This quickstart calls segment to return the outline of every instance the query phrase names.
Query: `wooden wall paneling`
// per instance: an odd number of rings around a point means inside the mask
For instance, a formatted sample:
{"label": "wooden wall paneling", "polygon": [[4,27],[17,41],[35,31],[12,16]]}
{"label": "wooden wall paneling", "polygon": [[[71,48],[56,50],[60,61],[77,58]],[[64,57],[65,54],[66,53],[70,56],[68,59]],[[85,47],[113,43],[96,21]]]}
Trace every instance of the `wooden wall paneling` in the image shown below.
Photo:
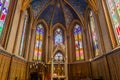
{"label": "wooden wall paneling", "polygon": [[93,78],[97,79],[98,78],[103,78],[104,80],[108,80],[109,78],[109,73],[107,72],[109,72],[107,68],[107,65],[105,61],[105,60],[104,56],[103,58],[101,58],[92,62],[92,68]]}
{"label": "wooden wall paneling", "polygon": [[15,68],[15,73],[13,75],[15,80],[17,78],[18,66],[19,66],[16,60],[14,61],[15,65],[16,66],[12,66]]}
{"label": "wooden wall paneling", "polygon": [[113,54],[112,57],[113,66],[116,77],[116,80],[119,80],[119,78],[118,74],[119,70],[117,64],[118,64],[117,60],[117,56],[119,56],[120,57],[118,54]]}
{"label": "wooden wall paneling", "polygon": [[120,54],[119,52],[116,56],[115,54],[115,57],[113,56],[115,60],[116,68],[118,80],[120,80]]}
{"label": "wooden wall paneling", "polygon": [[17,65],[17,63],[14,58],[13,58],[10,71],[10,77],[9,75],[10,79],[10,80],[14,80],[16,76],[17,67],[16,63]]}
{"label": "wooden wall paneling", "polygon": [[9,63],[8,58],[6,55],[4,58],[4,64],[2,72],[2,80],[7,80],[5,79],[7,75],[7,72],[6,74],[7,71],[7,64],[9,64],[8,61]]}
{"label": "wooden wall paneling", "polygon": [[9,72],[10,63],[11,57],[7,57],[6,64],[6,70],[5,74],[6,72],[5,80],[7,80],[7,79]]}
{"label": "wooden wall paneling", "polygon": [[1,74],[1,80],[4,80],[4,77],[5,73],[4,75],[5,71],[6,61],[5,62],[6,58],[4,55],[3,65],[2,70],[2,74],[1,72],[2,76]]}
{"label": "wooden wall paneling", "polygon": [[21,76],[22,72],[22,68],[23,64],[21,61],[19,64],[19,79],[21,80],[23,78]]}
{"label": "wooden wall paneling", "polygon": [[26,68],[27,66],[25,62],[24,67],[24,79],[26,79]]}
{"label": "wooden wall paneling", "polygon": [[[13,78],[12,74],[14,74],[14,72],[13,67],[10,68],[9,79],[12,80],[13,80]],[[15,63],[11,62],[11,66]],[[10,71],[13,70],[12,72]]]}
{"label": "wooden wall paneling", "polygon": [[22,79],[22,75],[21,77],[22,73],[22,68],[23,64],[24,63],[20,62],[20,68],[19,75],[19,79],[23,80]]}
{"label": "wooden wall paneling", "polygon": [[120,52],[115,52],[112,54],[107,56],[109,65],[110,67],[110,71],[112,78],[112,80],[120,80]]}
{"label": "wooden wall paneling", "polygon": [[4,70],[5,62],[4,58],[5,60],[5,56],[3,56],[3,59],[1,67],[1,80],[2,80],[3,75],[4,71],[3,73]]}
{"label": "wooden wall paneling", "polygon": [[3,58],[4,58],[2,54],[0,54],[0,80],[2,75],[2,70]]}
{"label": "wooden wall paneling", "polygon": [[91,76],[90,63],[85,63],[87,62],[83,63],[79,63],[69,64],[69,68],[68,66],[69,70],[69,80],[73,80],[71,79],[78,80],[84,78],[92,77]]}
{"label": "wooden wall paneling", "polygon": [[21,69],[22,73],[22,79],[24,79],[24,64]]}
{"label": "wooden wall paneling", "polygon": [[13,75],[15,80],[17,77],[18,65],[16,59],[14,62],[15,66],[13,66],[14,68],[12,69],[15,69],[15,73]]}
{"label": "wooden wall paneling", "polygon": [[110,72],[112,76],[111,75],[112,79],[113,80],[115,80],[113,79],[117,80],[116,75],[114,71],[115,71],[114,66],[113,58],[112,57],[108,57],[108,61],[110,68]]}
{"label": "wooden wall paneling", "polygon": [[116,64],[118,68],[117,70],[118,72],[117,76],[118,74],[118,79],[120,80],[120,52],[117,56],[116,54],[116,58],[115,58],[117,63]]}
{"label": "wooden wall paneling", "polygon": [[22,61],[18,59],[14,58],[13,59],[12,63],[11,67],[12,65],[11,70],[11,74],[10,72],[11,75],[9,76],[13,78],[11,80],[16,78],[20,80],[23,78],[23,80],[26,79],[21,76],[25,74],[25,71],[23,74],[23,67],[24,65]]}
{"label": "wooden wall paneling", "polygon": [[17,59],[17,65],[18,65],[17,69],[18,67],[17,72],[17,79],[19,80],[20,78],[20,69],[21,65],[19,61]]}
{"label": "wooden wall paneling", "polygon": [[92,77],[96,78],[97,76],[97,67],[95,66],[98,66],[94,64],[96,64],[95,60],[94,62],[91,62],[92,70],[92,74],[93,76]]}

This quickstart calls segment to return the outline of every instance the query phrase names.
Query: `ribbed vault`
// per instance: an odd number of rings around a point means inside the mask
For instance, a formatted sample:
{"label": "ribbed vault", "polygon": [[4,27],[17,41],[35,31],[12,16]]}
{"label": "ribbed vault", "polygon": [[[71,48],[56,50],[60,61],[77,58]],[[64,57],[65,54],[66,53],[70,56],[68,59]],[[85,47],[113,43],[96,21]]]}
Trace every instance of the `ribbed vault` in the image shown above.
{"label": "ribbed vault", "polygon": [[65,26],[70,24],[74,19],[76,19],[80,20],[80,15],[81,17],[87,5],[87,2],[84,0],[73,0],[75,1],[71,0],[32,0],[31,4],[33,11],[35,19],[39,20],[40,19],[44,19],[47,23],[49,25],[53,25],[57,23],[60,23]]}

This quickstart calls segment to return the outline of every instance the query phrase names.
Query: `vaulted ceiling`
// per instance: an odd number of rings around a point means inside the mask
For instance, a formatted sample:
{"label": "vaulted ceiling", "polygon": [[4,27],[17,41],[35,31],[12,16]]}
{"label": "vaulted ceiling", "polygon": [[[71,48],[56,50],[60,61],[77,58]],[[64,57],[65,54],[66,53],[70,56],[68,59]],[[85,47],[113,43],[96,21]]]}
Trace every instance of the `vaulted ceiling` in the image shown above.
{"label": "vaulted ceiling", "polygon": [[32,0],[31,5],[33,10],[34,16],[35,18],[37,15],[38,19],[43,19],[48,23],[46,24],[51,24],[53,25],[57,23],[60,23],[64,25],[65,26],[66,24],[70,24],[71,23],[73,19],[79,19],[78,15],[79,16],[80,14],[81,16],[84,11],[87,5],[87,4],[86,0]]}

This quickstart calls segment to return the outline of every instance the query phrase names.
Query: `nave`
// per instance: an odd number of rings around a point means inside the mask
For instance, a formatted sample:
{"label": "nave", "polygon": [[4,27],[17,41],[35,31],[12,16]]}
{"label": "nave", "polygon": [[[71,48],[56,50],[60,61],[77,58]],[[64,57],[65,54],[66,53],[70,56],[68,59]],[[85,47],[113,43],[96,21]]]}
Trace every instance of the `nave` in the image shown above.
{"label": "nave", "polygon": [[0,80],[120,80],[120,0],[0,0]]}

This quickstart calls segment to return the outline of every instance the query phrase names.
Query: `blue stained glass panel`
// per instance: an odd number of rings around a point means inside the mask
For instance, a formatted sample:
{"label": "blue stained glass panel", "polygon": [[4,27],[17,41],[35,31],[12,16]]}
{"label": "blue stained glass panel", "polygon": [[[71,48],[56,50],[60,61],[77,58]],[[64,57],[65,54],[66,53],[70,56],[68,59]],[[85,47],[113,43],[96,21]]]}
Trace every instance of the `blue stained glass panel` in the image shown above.
{"label": "blue stained glass panel", "polygon": [[55,45],[61,44],[59,43],[63,43],[63,33],[61,29],[59,28],[55,30],[55,39],[54,37],[55,41],[54,39]]}

